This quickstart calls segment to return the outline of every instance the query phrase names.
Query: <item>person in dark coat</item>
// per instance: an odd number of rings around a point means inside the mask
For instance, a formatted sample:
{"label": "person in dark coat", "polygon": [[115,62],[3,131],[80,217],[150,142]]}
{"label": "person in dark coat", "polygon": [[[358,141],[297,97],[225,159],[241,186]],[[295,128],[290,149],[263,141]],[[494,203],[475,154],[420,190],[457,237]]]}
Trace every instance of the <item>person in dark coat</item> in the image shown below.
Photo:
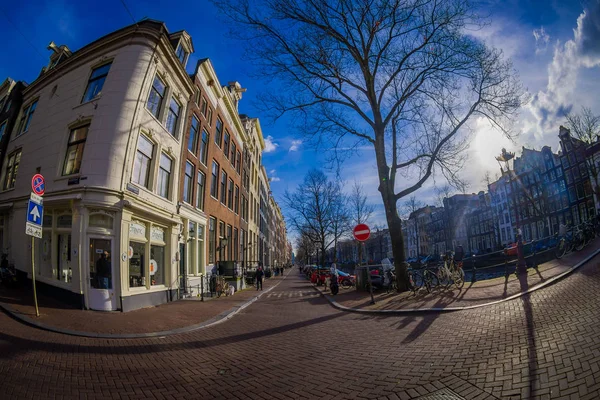
{"label": "person in dark coat", "polygon": [[259,266],[256,273],[256,280],[257,290],[262,290],[263,288],[263,282],[264,272],[261,266]]}
{"label": "person in dark coat", "polygon": [[96,275],[98,282],[98,288],[103,289],[109,289],[110,284],[111,268],[110,262],[108,256],[109,255],[107,251],[104,251],[101,255],[101,257],[97,260],[96,265]]}

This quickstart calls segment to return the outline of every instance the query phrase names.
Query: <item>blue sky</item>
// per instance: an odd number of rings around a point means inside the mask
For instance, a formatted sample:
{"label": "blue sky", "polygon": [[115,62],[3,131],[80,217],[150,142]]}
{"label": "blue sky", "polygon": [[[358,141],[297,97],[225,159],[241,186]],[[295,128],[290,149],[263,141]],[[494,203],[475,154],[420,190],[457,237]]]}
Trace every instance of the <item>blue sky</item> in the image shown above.
{"label": "blue sky", "polygon": [[[600,48],[589,43],[600,43],[600,7],[597,0],[583,2],[567,1],[553,1],[487,0],[482,9],[492,17],[490,25],[472,34],[493,46],[501,48],[507,56],[511,57],[524,85],[534,98],[522,111],[519,120],[514,123],[522,133],[515,143],[511,143],[490,129],[484,120],[472,120],[473,134],[463,177],[471,183],[470,193],[483,189],[482,178],[485,171],[498,173],[498,166],[494,158],[503,146],[518,151],[523,145],[539,148],[546,144],[558,151],[558,127],[563,120],[559,110],[571,107],[577,111],[582,104],[600,114],[599,78]],[[32,0],[25,2],[11,2],[0,0],[0,34],[5,38],[0,66],[0,79],[9,76],[16,80],[34,81],[50,52],[45,48],[51,40],[75,50],[101,36],[133,22],[120,0],[106,0],[100,3],[68,0]],[[215,8],[207,1],[151,1],[125,0],[135,19],[146,17],[164,21],[171,32],[186,29],[193,39],[196,52],[188,64],[188,71],[192,71],[198,58],[210,57],[222,84],[237,79],[247,90],[240,104],[240,112],[261,118],[253,103],[254,97],[270,87],[266,81],[250,78],[252,67],[241,58],[245,45],[227,37],[227,26],[218,18]],[[322,166],[324,156],[303,144],[299,135],[283,120],[272,126],[262,117],[263,132],[269,143],[263,159],[272,180],[272,192],[281,204],[284,190],[295,188],[309,168]],[[384,224],[385,219],[377,186],[373,151],[367,148],[346,162],[342,175],[347,181],[358,180],[366,187],[370,201],[378,206],[372,224]],[[422,201],[433,203],[434,181],[415,193]],[[434,184],[443,185],[443,181],[437,178]]]}

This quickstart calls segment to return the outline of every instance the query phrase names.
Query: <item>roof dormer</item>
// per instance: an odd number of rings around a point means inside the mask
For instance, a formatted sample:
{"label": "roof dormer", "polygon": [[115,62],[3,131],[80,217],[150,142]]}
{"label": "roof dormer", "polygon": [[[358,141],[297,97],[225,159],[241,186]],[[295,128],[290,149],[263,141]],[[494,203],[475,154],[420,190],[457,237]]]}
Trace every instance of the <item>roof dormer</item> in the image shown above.
{"label": "roof dormer", "polygon": [[185,69],[190,54],[194,52],[193,44],[190,35],[185,31],[180,31],[174,33],[170,35],[170,41],[177,57],[182,64]]}

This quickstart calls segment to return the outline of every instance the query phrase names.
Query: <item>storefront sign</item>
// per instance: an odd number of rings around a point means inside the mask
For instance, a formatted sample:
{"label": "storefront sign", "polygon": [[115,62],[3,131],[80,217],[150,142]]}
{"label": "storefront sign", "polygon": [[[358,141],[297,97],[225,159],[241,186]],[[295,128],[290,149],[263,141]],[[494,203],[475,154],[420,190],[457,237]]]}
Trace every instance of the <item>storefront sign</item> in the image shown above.
{"label": "storefront sign", "polygon": [[130,222],[130,236],[138,237],[141,238],[145,238],[146,234],[146,226],[142,224],[134,222]]}
{"label": "storefront sign", "polygon": [[136,194],[139,194],[139,190],[136,186],[131,184],[132,183],[127,183],[127,187],[126,185],[127,190]]}
{"label": "storefront sign", "polygon": [[164,242],[164,230],[161,228],[157,227],[153,227],[151,233],[151,240],[154,241]]}

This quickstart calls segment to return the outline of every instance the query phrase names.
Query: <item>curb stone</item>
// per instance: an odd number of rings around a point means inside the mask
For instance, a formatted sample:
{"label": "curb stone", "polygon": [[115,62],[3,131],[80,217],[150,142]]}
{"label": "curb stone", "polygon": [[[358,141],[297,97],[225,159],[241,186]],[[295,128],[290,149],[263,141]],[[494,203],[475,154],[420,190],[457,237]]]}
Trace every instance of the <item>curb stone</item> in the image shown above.
{"label": "curb stone", "polygon": [[200,323],[184,327],[164,331],[144,333],[120,334],[116,334],[89,332],[59,328],[43,323],[37,321],[27,316],[21,315],[8,304],[0,302],[0,309],[2,309],[10,316],[18,321],[30,326],[38,328],[43,330],[67,335],[92,338],[111,339],[132,339],[162,337],[191,332],[197,330],[211,327],[224,322],[230,319],[235,315],[255,302],[263,295],[275,289],[287,276],[287,273],[280,281],[273,286],[259,293],[240,305],[234,306],[218,315]]}
{"label": "curb stone", "polygon": [[459,307],[433,308],[406,309],[394,310],[373,310],[369,309],[355,308],[344,306],[335,301],[331,296],[322,292],[313,286],[333,307],[342,311],[365,314],[369,314],[376,315],[380,314],[385,315],[399,315],[421,313],[440,313],[461,311],[485,307],[513,300],[541,289],[553,284],[557,282],[581,267],[600,254],[600,248],[574,266],[562,273],[546,281],[528,289],[527,291],[518,293],[503,299],[476,305]]}

